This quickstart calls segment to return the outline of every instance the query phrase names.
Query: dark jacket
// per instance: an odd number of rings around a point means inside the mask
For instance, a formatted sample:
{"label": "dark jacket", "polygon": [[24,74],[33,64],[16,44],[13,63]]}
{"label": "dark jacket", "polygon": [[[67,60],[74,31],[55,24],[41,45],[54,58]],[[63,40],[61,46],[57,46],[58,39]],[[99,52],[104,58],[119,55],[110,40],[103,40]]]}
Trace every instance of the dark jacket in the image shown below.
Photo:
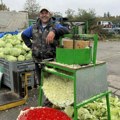
{"label": "dark jacket", "polygon": [[[33,57],[36,62],[40,62],[43,58],[44,59],[52,57],[55,57],[55,49],[58,44],[58,41],[59,37],[65,34],[69,33],[68,29],[57,23],[53,23],[55,22],[51,19],[45,28],[42,27],[40,19],[38,19],[35,25],[31,26],[25,30],[23,31],[22,35],[21,35],[24,42],[28,47],[32,49],[32,53]],[[49,44],[46,44],[45,40],[47,36],[50,31],[54,31],[55,35],[55,39],[53,43],[48,45]]]}

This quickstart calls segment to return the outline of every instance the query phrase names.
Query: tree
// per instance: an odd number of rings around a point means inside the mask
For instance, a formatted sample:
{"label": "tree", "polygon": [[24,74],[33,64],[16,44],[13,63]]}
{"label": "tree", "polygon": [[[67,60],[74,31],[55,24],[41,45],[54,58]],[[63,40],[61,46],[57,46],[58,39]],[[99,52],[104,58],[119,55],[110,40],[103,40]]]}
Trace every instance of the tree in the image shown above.
{"label": "tree", "polygon": [[0,6],[0,10],[5,10],[9,11],[9,9],[5,4],[1,3]]}
{"label": "tree", "polygon": [[106,12],[105,14],[104,12],[104,18],[108,17],[107,16]]}
{"label": "tree", "polygon": [[118,27],[120,27],[120,16],[116,16],[113,20],[110,20]]}
{"label": "tree", "polygon": [[66,14],[68,19],[72,21],[74,16],[74,13],[75,11],[71,9],[67,9],[65,13]]}
{"label": "tree", "polygon": [[53,15],[55,17],[62,17],[62,13],[58,12],[54,12]]}
{"label": "tree", "polygon": [[107,11],[107,17],[109,18],[111,16],[109,11],[108,13]]}
{"label": "tree", "polygon": [[25,5],[24,10],[28,12],[29,18],[33,18],[37,17],[37,16],[39,12],[40,7],[38,3],[37,4],[36,0],[26,0],[26,1]]}
{"label": "tree", "polygon": [[78,9],[78,13],[77,18],[76,16],[77,21],[86,22],[87,20],[88,24],[88,28],[90,31],[91,26],[95,24],[96,24],[96,15],[95,10],[91,9],[87,10],[89,11],[82,9]]}

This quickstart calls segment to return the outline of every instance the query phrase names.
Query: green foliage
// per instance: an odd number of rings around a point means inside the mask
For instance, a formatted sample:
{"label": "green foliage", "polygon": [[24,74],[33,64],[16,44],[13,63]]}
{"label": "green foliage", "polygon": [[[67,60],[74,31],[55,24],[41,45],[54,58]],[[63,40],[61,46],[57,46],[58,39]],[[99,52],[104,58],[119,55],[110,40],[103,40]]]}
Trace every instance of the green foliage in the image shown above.
{"label": "green foliage", "polygon": [[54,15],[52,16],[57,17],[62,17],[62,13],[58,12],[54,12]]}
{"label": "green foliage", "polygon": [[87,10],[89,11],[82,9],[78,9],[78,13],[75,15],[74,16],[75,11],[71,9],[69,9],[64,13],[66,13],[69,20],[69,21],[80,22],[88,22],[88,30],[90,30],[91,26],[95,24],[96,22],[96,15],[95,10],[91,9]]}
{"label": "green foliage", "polygon": [[38,16],[39,10],[40,8],[39,3],[36,2],[36,0],[26,0],[26,2],[24,6],[24,10],[27,11],[30,19],[34,19]]}
{"label": "green foliage", "polygon": [[98,37],[103,40],[103,39],[107,38],[107,39],[112,37],[114,36],[114,32],[110,31],[112,32],[108,32],[108,30],[102,30],[102,26],[98,26],[97,23],[99,21],[110,21],[114,24],[118,26],[116,27],[120,27],[120,16],[111,16],[110,12],[104,13],[104,15],[105,16],[101,17],[96,16],[95,10],[93,9],[86,10],[84,9],[78,9],[76,16],[75,13],[74,15],[75,11],[71,9],[69,9],[65,12],[67,16],[69,21],[76,22],[86,22],[87,20],[88,24],[88,33],[92,33],[92,34],[96,33],[100,36]]}
{"label": "green foliage", "polygon": [[96,13],[94,11],[96,10],[89,9],[88,11],[83,9],[78,9],[78,19],[77,17],[78,21],[84,22],[87,21],[88,23],[88,28],[90,31],[91,26],[95,24],[96,22],[96,15],[95,17]]}
{"label": "green foliage", "polygon": [[115,18],[111,20],[114,24],[118,25],[119,28],[120,26],[120,16],[116,16]]}
{"label": "green foliage", "polygon": [[102,26],[98,25],[92,25],[90,29],[90,33],[93,34],[98,34],[99,40],[109,39],[110,38],[114,36],[114,32],[111,31],[110,33],[107,29],[103,29]]}
{"label": "green foliage", "polygon": [[0,4],[0,10],[5,10],[9,11],[9,8],[4,4]]}
{"label": "green foliage", "polygon": [[75,11],[71,9],[67,9],[65,13],[67,16],[67,17],[70,21],[74,20],[74,13]]}

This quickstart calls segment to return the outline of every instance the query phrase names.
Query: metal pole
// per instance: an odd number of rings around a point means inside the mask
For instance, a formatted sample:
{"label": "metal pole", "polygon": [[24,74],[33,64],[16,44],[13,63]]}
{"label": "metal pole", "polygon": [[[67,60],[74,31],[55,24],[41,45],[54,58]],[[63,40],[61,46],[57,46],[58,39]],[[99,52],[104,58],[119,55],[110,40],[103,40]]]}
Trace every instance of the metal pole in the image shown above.
{"label": "metal pole", "polygon": [[109,94],[110,93],[106,94],[106,99],[107,107],[107,111],[108,115],[106,116],[108,116],[108,120],[111,120],[111,116],[110,107]]}

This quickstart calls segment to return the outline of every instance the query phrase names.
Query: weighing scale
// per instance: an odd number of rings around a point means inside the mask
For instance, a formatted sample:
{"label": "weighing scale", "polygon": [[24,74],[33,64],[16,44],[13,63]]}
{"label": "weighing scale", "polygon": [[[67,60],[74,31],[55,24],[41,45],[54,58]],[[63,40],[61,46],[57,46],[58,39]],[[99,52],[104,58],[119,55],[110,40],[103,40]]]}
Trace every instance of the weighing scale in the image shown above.
{"label": "weighing scale", "polygon": [[[106,97],[107,109],[108,116],[108,120],[111,120],[110,110],[109,95],[110,91],[108,91],[107,75],[106,64],[104,61],[96,61],[97,47],[98,37],[95,33],[95,35],[87,34],[77,34],[77,32],[75,32],[76,26],[74,29],[74,33],[72,34],[68,34],[63,36],[63,38],[68,38],[73,39],[73,48],[64,48],[64,45],[61,47],[56,48],[56,61],[52,61],[48,62],[45,63],[45,66],[42,70],[41,74],[42,78],[41,81],[41,85],[39,89],[39,105],[42,106],[43,94],[43,82],[45,77],[45,73],[49,73],[58,76],[69,79],[69,80],[73,80],[74,94],[73,98],[74,114],[74,120],[77,120],[78,116],[78,109],[89,103],[94,101],[105,96]],[[94,44],[84,48],[80,48],[76,49],[75,46],[75,41],[78,41],[76,39],[87,41],[85,40],[94,42],[92,43]],[[62,39],[61,41],[61,46],[62,44]],[[47,68],[46,70],[45,68],[46,66]]]}

